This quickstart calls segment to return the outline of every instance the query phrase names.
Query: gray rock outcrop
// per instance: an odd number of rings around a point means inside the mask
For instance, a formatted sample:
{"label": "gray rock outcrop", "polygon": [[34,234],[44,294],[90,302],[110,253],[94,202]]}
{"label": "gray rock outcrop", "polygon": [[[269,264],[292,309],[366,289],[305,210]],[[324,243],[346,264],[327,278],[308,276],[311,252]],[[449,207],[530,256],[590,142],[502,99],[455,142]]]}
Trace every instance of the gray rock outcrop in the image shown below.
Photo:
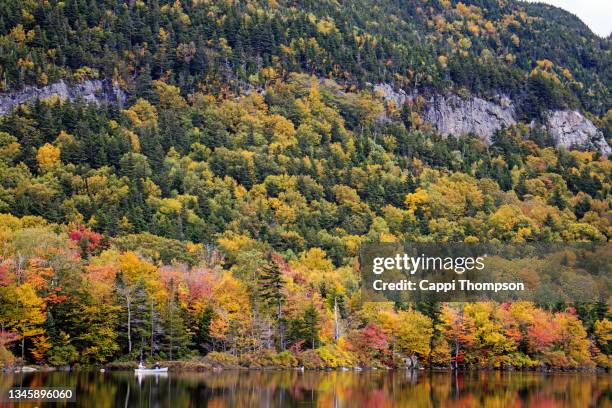
{"label": "gray rock outcrop", "polygon": [[[467,134],[473,134],[477,136],[487,144],[491,143],[491,138],[498,129],[511,126],[517,124],[517,117],[515,107],[511,100],[504,96],[499,96],[496,101],[489,101],[473,96],[462,98],[453,94],[446,95],[434,95],[425,103],[423,120],[430,124],[442,135],[458,137]],[[557,146],[587,150],[594,150],[606,155],[612,151],[602,132],[587,118],[577,111],[571,110],[552,111],[545,115],[544,123],[539,125],[532,122],[531,127],[543,126],[551,135]],[[393,101],[395,105],[399,107],[405,103],[411,103],[416,96],[400,89],[396,90],[389,84],[381,83],[373,86],[373,90],[381,97],[388,101]]]}
{"label": "gray rock outcrop", "polygon": [[412,100],[412,96],[408,94],[402,89],[395,90],[390,84],[386,83],[380,83],[373,86],[373,89],[376,94],[380,96],[388,102],[393,101],[396,107],[400,107],[406,103]]}
{"label": "gray rock outcrop", "polygon": [[429,100],[425,109],[424,120],[431,124],[443,135],[447,136],[452,135],[457,137],[466,134],[475,134],[486,143],[491,143],[491,138],[498,129],[516,124],[516,115],[514,106],[508,98],[501,97],[498,104],[475,97],[463,99],[455,95],[435,96]]}
{"label": "gray rock outcrop", "polygon": [[15,106],[37,99],[47,99],[53,97],[73,101],[79,98],[87,102],[99,103],[112,103],[124,106],[126,99],[126,93],[116,84],[106,80],[96,80],[85,80],[79,83],[71,84],[67,83],[63,80],[44,87],[35,87],[29,86],[19,91],[7,93],[0,93],[0,116],[7,115]]}
{"label": "gray rock outcrop", "polygon": [[592,122],[577,111],[567,110],[549,112],[546,116],[544,125],[555,142],[556,146],[563,146],[567,148],[573,147],[586,150],[596,150],[606,155],[611,153],[611,149],[603,134]]}

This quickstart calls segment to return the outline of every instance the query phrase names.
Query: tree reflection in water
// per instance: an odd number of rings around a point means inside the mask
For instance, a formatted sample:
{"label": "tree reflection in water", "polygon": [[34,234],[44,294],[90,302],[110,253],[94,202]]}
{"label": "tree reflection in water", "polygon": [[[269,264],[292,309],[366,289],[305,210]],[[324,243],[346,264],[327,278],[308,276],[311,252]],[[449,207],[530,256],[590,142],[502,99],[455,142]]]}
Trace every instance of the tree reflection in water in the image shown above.
{"label": "tree reflection in water", "polygon": [[0,375],[0,391],[5,395],[10,386],[35,387],[71,387],[76,390],[77,404],[3,404],[7,407],[47,406],[92,407],[101,408],[110,407],[293,407],[446,407],[550,407],[612,407],[611,375],[607,374],[555,374],[496,372],[453,373],[447,372],[379,371],[349,372],[253,371],[223,371],[200,373],[172,373],[162,376],[136,376],[130,372],[56,372]]}

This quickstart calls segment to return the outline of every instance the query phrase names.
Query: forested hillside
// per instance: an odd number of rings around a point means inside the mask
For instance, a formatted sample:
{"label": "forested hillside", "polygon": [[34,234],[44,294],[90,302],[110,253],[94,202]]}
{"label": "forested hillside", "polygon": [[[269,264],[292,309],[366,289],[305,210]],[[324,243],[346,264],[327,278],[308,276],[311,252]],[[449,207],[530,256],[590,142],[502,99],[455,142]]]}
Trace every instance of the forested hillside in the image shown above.
{"label": "forested hillside", "polygon": [[605,114],[610,106],[612,71],[610,64],[610,39],[599,39],[578,19],[559,9],[543,5],[503,0],[484,0],[460,2],[447,0],[369,1],[195,1],[191,2],[95,1],[80,0],[37,2],[7,0],[0,15],[2,90],[17,89],[26,84],[44,85],[62,78],[82,79],[87,76],[100,76],[117,80],[136,96],[150,96],[151,80],[159,79],[180,87],[185,94],[202,88],[215,92],[239,91],[247,85],[264,85],[266,80],[263,68],[272,68],[281,75],[296,71],[337,79],[351,85],[362,86],[367,82],[385,82],[409,89],[465,90],[484,95],[503,93],[521,100],[525,116],[532,117],[545,108],[581,107],[597,115]]}
{"label": "forested hillside", "polygon": [[[579,109],[610,137],[612,126],[610,40],[596,37],[580,21],[559,9],[507,0],[441,1],[256,2],[210,1],[10,1],[0,9],[0,76],[4,93],[64,81],[77,83],[94,77],[114,82],[128,95],[126,106],[49,98],[22,105],[0,119],[0,364],[13,364],[16,359],[53,365],[106,363],[116,360],[204,357],[218,364],[324,367],[397,365],[403,355],[430,366],[593,368],[610,366],[612,327],[607,299],[594,299],[594,304],[477,303],[466,305],[367,303],[360,298],[357,255],[363,243],[405,241],[440,242],[610,242],[612,163],[599,153],[555,148],[546,131],[527,124],[550,109]],[[443,137],[421,118],[427,94],[448,92],[489,98],[502,94],[513,99],[524,122],[498,130],[488,146],[475,136]],[[551,257],[549,266],[536,259],[508,267],[529,274],[547,266],[564,271],[577,265],[575,258]],[[373,91],[369,83],[387,83],[414,95],[400,106]],[[602,263],[601,276],[610,276],[609,264]]]}

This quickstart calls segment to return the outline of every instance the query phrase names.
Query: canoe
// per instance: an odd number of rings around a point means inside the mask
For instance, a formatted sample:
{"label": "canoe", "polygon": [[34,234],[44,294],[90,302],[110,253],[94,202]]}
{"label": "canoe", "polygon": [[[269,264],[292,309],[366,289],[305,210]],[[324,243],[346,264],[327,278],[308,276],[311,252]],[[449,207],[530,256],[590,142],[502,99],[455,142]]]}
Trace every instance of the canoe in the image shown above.
{"label": "canoe", "polygon": [[138,374],[151,374],[166,373],[168,372],[168,368],[166,367],[162,368],[154,369],[135,369],[135,373]]}

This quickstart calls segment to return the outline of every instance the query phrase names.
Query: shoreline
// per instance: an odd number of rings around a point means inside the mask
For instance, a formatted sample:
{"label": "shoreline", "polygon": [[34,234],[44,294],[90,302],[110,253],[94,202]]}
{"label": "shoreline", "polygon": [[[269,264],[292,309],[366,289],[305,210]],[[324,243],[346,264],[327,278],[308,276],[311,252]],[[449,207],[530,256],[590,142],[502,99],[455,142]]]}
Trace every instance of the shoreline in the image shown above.
{"label": "shoreline", "polygon": [[[507,368],[503,369],[484,367],[466,367],[458,369],[453,369],[446,367],[422,367],[418,368],[402,367],[338,367],[316,368],[268,366],[254,367],[212,365],[206,362],[185,360],[176,360],[172,361],[160,361],[161,367],[168,367],[168,373],[183,373],[233,371],[257,371],[280,372],[284,371],[313,372],[352,372],[395,371],[408,371],[424,373],[459,373],[466,374],[488,372],[513,373],[566,374],[612,374],[611,370],[599,367],[591,368],[559,369],[525,368]],[[96,371],[105,372],[133,372],[137,367],[137,363],[116,363],[99,366],[42,366],[30,365],[24,366],[28,370],[23,370],[22,367],[16,367],[0,369],[0,373],[28,373],[71,372]]]}

